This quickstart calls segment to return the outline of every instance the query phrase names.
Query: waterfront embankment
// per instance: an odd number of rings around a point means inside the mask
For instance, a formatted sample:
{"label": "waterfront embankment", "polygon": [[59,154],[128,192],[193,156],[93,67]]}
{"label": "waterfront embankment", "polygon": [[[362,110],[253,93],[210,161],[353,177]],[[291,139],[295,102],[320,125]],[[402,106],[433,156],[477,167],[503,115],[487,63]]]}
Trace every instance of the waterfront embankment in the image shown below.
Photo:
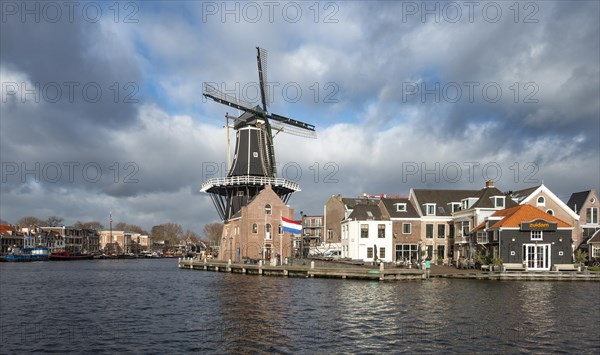
{"label": "waterfront embankment", "polygon": [[521,272],[516,271],[500,272],[473,270],[475,269],[465,270],[447,266],[434,266],[428,270],[395,268],[385,268],[382,264],[378,267],[368,267],[357,265],[340,264],[335,262],[329,263],[321,261],[316,262],[308,260],[302,264],[298,264],[278,266],[265,265],[260,262],[256,264],[248,264],[189,258],[179,258],[177,267],[184,269],[234,273],[252,275],[329,278],[374,280],[383,281],[397,281],[420,280],[431,278],[445,278],[487,280],[516,280],[539,281],[600,281],[600,272],[555,271]]}

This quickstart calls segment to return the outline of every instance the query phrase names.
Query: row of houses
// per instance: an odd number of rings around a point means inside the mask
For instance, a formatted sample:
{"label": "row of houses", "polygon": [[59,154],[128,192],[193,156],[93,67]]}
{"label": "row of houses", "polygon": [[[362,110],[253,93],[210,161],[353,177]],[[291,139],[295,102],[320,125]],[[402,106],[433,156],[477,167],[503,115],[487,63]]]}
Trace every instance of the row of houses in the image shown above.
{"label": "row of houses", "polygon": [[99,235],[97,231],[92,229],[81,229],[62,226],[54,227],[47,227],[29,226],[25,227],[8,225],[0,225],[0,255],[6,255],[16,249],[25,248],[46,247],[51,252],[59,252],[66,251],[75,254],[97,253],[100,249],[99,239]]}
{"label": "row of houses", "polygon": [[469,190],[411,189],[408,196],[363,196],[356,198],[349,198],[338,195],[333,196],[325,203],[323,216],[303,216],[303,236],[306,243],[321,251],[340,248],[342,257],[370,261],[396,262],[427,259],[446,264],[456,264],[460,259],[473,260],[483,256],[502,259],[506,262],[523,262],[531,264],[531,268],[549,269],[552,264],[571,263],[574,252],[577,248],[587,250],[590,258],[600,258],[600,227],[598,215],[600,204],[595,190],[574,193],[566,204],[543,184],[523,190],[502,192],[490,180],[482,190]]}
{"label": "row of houses", "polygon": [[225,222],[221,239],[219,259],[239,262],[248,259],[261,259],[273,262],[280,262],[287,257],[307,256],[318,252],[335,251],[345,258],[362,260],[368,262],[387,262],[432,260],[444,264],[456,264],[466,260],[471,262],[483,258],[498,258],[508,263],[519,262],[527,263],[530,269],[548,269],[554,264],[572,263],[575,249],[588,250],[590,258],[600,258],[600,227],[598,213],[600,206],[595,190],[574,193],[566,204],[543,184],[522,190],[502,192],[489,180],[483,189],[474,190],[411,189],[408,196],[363,196],[352,198],[334,195],[325,203],[323,215],[302,215],[302,234],[297,236],[282,230],[282,219],[293,219],[294,210],[283,202],[268,184],[234,216]]}
{"label": "row of houses", "polygon": [[148,235],[132,232],[113,230],[98,231],[93,229],[82,229],[63,226],[51,227],[0,225],[0,255],[6,255],[17,249],[24,248],[47,247],[51,253],[64,251],[74,254],[139,254],[144,251],[162,253],[171,252],[183,254],[199,250],[202,246],[198,245],[192,241],[182,241],[175,245],[171,245],[168,241],[160,240],[154,240]]}

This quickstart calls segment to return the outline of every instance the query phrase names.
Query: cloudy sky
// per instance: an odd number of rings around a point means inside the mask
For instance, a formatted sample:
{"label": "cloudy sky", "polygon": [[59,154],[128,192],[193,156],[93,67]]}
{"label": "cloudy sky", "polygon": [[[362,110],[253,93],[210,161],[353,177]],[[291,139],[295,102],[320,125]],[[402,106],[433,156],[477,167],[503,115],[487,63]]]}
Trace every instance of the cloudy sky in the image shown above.
{"label": "cloudy sky", "polygon": [[407,194],[410,188],[482,188],[487,177],[496,180],[496,186],[505,191],[544,184],[565,201],[572,192],[599,188],[600,86],[599,5],[598,1],[462,2],[226,2],[173,1],[131,2],[2,2],[0,68],[2,87],[0,146],[2,169],[0,217],[13,223],[24,215],[65,217],[65,224],[96,219],[107,225],[110,210],[114,219],[148,228],[169,221],[201,233],[202,225],[219,219],[208,195],[198,192],[202,181],[225,174],[226,150],[224,114],[237,112],[202,97],[202,83],[210,82],[246,101],[257,101],[256,45],[268,49],[268,78],[271,90],[270,111],[317,125],[317,141],[281,134],[275,137],[279,176],[299,182],[302,189],[289,200],[296,213],[319,214],[331,194]]}

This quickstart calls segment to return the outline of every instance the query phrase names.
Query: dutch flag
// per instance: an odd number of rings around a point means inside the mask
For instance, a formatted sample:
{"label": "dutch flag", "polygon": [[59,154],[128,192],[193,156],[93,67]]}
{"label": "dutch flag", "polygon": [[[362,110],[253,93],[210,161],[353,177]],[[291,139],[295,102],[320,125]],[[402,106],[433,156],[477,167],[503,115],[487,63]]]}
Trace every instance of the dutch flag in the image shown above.
{"label": "dutch flag", "polygon": [[281,217],[282,228],[284,232],[289,232],[295,234],[300,234],[302,229],[301,223],[296,221]]}

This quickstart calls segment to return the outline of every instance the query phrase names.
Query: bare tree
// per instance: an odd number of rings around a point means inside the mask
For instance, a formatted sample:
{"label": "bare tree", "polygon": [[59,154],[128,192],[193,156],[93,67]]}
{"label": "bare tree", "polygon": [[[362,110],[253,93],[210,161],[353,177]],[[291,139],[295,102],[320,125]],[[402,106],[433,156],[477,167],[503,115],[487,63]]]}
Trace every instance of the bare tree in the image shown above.
{"label": "bare tree", "polygon": [[128,224],[123,222],[118,222],[113,228],[113,230],[119,230],[143,234],[147,234],[140,226],[132,224]]}
{"label": "bare tree", "polygon": [[179,241],[183,235],[183,229],[181,225],[173,223],[164,223],[153,227],[151,232],[153,240],[163,240],[168,241],[171,243],[175,243]]}
{"label": "bare tree", "polygon": [[49,226],[54,227],[62,225],[62,224],[64,220],[62,217],[55,216],[51,216],[47,218],[46,223]]}
{"label": "bare tree", "polygon": [[183,233],[183,238],[184,240],[188,240],[193,243],[195,244],[198,243],[199,238],[198,234],[190,230],[186,230],[184,234]]}
{"label": "bare tree", "polygon": [[203,229],[203,231],[204,239],[210,242],[215,244],[219,244],[223,228],[223,224],[218,222],[213,222],[215,223],[210,223],[205,225]]}
{"label": "bare tree", "polygon": [[26,216],[24,217],[23,217],[17,221],[17,224],[21,226],[30,226],[34,225],[41,226],[48,226],[47,221],[45,221],[36,217],[32,216]]}
{"label": "bare tree", "polygon": [[104,229],[104,227],[101,223],[97,221],[93,221],[85,222],[78,221],[72,226],[79,229],[82,229],[102,230]]}

